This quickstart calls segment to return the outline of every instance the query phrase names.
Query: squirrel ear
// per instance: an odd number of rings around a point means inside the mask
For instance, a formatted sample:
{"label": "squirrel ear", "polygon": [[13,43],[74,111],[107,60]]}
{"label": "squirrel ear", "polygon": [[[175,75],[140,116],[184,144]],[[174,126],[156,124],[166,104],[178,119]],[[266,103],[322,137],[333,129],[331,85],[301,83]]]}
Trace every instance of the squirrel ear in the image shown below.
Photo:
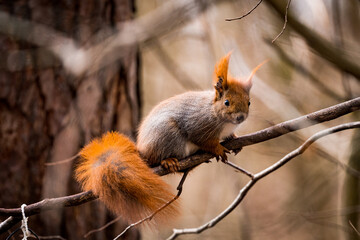
{"label": "squirrel ear", "polygon": [[220,60],[215,66],[214,74],[214,78],[213,83],[214,81],[214,87],[216,91],[216,97],[217,99],[221,98],[224,92],[227,88],[227,78],[229,59],[232,52],[229,52],[227,55],[220,59]]}
{"label": "squirrel ear", "polygon": [[264,61],[254,68],[251,73],[247,80],[244,83],[244,87],[247,92],[249,92],[252,86],[252,78],[255,74],[258,69],[264,64],[269,61],[268,59]]}

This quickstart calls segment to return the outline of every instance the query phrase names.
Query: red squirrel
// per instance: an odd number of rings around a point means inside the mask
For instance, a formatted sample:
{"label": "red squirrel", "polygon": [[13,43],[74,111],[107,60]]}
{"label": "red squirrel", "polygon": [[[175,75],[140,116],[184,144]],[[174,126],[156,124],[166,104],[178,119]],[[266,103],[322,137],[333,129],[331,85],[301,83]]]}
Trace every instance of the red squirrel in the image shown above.
{"label": "red squirrel", "polygon": [[[101,139],[95,139],[80,151],[81,161],[76,169],[76,178],[82,185],[83,190],[92,192],[100,198],[110,210],[130,221],[136,221],[155,211],[173,198],[173,194],[169,191],[169,186],[153,173],[150,167],[160,165],[174,172],[178,170],[178,160],[190,155],[199,150],[207,151],[223,161],[227,161],[228,150],[220,144],[220,141],[233,136],[236,127],[247,118],[250,104],[249,92],[252,85],[252,76],[260,66],[256,67],[248,79],[244,81],[231,77],[228,73],[230,52],[218,62],[215,68],[213,79],[215,91],[190,91],[170,98],[158,104],[149,114],[142,123],[139,129],[136,145],[126,137],[118,133],[113,132],[105,134]],[[177,213],[177,206],[172,204],[159,212],[158,220],[166,220]]]}

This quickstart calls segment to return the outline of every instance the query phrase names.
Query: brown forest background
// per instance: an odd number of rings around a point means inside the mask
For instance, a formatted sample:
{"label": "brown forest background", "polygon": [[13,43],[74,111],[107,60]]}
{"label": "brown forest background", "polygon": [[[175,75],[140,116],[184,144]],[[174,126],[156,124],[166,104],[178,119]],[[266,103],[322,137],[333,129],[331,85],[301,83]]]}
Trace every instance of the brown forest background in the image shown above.
{"label": "brown forest background", "polygon": [[[13,208],[39,201],[44,198],[64,196],[81,192],[73,177],[74,160],[53,166],[45,164],[64,160],[74,155],[93,138],[109,130],[117,130],[135,139],[138,123],[154,105],[169,97],[189,90],[210,89],[213,68],[217,59],[233,49],[229,70],[233,75],[246,77],[255,66],[266,59],[271,60],[255,75],[252,96],[250,118],[239,128],[238,135],[249,133],[315,111],[360,95],[359,40],[360,2],[355,0],[292,1],[289,9],[287,26],[284,32],[275,42],[270,43],[282,30],[287,0],[265,0],[248,17],[235,21],[225,21],[226,18],[241,16],[251,9],[258,1],[177,1],[141,0],[39,1],[1,0],[0,8],[0,207]],[[318,142],[306,153],[257,184],[238,208],[215,227],[198,235],[181,237],[188,239],[359,239],[355,229],[360,229],[359,216],[360,203],[359,178],[347,174],[337,163],[344,163],[360,171],[360,130],[352,130],[327,137]],[[181,199],[182,215],[177,221],[153,230],[145,227],[131,230],[124,239],[163,239],[170,235],[172,228],[197,227],[215,216],[228,206],[248,179],[222,163],[203,164],[191,172],[185,184]],[[29,218],[29,227],[42,236],[59,235],[66,239],[82,239],[87,232],[115,219],[98,200],[80,206],[42,213]],[[231,160],[246,169],[256,172],[277,161],[317,131],[342,123],[360,119],[354,112],[347,116],[272,140],[245,148]],[[120,221],[107,229],[91,235],[88,239],[113,239],[127,224]],[[171,175],[163,178],[175,188],[181,176]]]}

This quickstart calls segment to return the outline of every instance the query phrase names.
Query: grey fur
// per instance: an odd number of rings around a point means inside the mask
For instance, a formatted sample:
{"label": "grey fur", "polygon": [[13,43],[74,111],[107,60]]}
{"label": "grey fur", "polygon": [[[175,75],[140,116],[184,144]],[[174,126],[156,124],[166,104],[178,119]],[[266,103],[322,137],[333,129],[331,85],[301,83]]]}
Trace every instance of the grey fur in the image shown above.
{"label": "grey fur", "polygon": [[218,140],[221,132],[228,121],[215,113],[214,105],[215,91],[202,91],[200,92],[187,92],[183,94],[175,96],[162,102],[154,108],[141,124],[138,135],[137,146],[141,156],[148,161],[148,165],[158,165],[163,160],[169,158],[174,158],[181,159],[187,156],[186,145],[190,142],[200,147],[201,149],[201,145],[210,139],[216,137]]}

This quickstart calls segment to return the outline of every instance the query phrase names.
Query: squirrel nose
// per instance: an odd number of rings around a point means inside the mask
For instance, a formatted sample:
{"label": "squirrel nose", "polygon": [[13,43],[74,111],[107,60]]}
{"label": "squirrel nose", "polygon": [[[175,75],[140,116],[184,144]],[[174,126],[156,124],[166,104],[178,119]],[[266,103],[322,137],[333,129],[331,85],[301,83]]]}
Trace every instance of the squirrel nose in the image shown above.
{"label": "squirrel nose", "polygon": [[243,121],[244,121],[244,117],[242,114],[241,116],[237,116],[236,119],[237,122],[240,123]]}

